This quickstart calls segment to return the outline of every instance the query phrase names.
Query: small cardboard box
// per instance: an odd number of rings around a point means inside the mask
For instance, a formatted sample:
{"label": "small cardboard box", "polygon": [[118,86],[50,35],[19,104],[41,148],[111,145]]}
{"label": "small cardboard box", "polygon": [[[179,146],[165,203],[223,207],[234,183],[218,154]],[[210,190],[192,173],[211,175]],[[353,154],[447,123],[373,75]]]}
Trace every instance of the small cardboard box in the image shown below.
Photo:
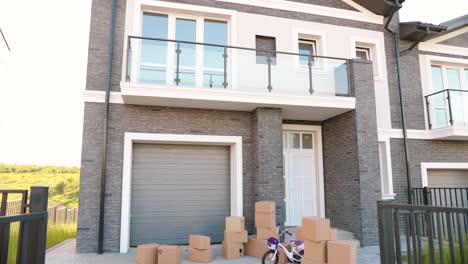
{"label": "small cardboard box", "polygon": [[[279,252],[278,250],[279,254],[279,264],[288,264],[289,262],[288,263],[288,258],[284,252],[280,250]],[[291,251],[291,245],[289,244],[285,246],[288,251]]]}
{"label": "small cardboard box", "polygon": [[226,241],[228,243],[246,243],[248,240],[248,232],[245,230],[240,232],[230,231],[225,231],[224,234],[224,241]]}
{"label": "small cardboard box", "polygon": [[267,201],[260,201],[255,203],[255,212],[258,213],[271,213],[275,212],[275,202]]}
{"label": "small cardboard box", "polygon": [[245,230],[245,218],[243,217],[236,217],[230,216],[232,217],[226,217],[225,222],[225,230],[227,231],[231,231],[240,232]]}
{"label": "small cardboard box", "polygon": [[260,239],[268,239],[271,237],[273,237],[278,238],[277,229],[278,228],[257,228],[257,238]]}
{"label": "small cardboard box", "polygon": [[158,247],[158,263],[163,264],[181,264],[181,248],[178,246],[167,245],[163,245]]}
{"label": "small cardboard box", "polygon": [[223,241],[222,244],[222,256],[226,259],[240,259],[244,254],[244,245],[241,243],[228,243],[225,241]]}
{"label": "small cardboard box", "polygon": [[295,240],[299,240],[302,241],[304,240],[302,228],[303,227],[299,226],[295,228]]}
{"label": "small cardboard box", "polygon": [[307,240],[308,239],[304,240],[304,253],[303,258],[306,259],[313,261],[317,263],[326,263],[327,261],[327,242],[325,241],[318,241],[320,242],[315,241]]}
{"label": "small cardboard box", "polygon": [[159,244],[153,243],[152,244],[148,244],[140,245],[137,247],[137,264],[153,264],[157,263],[158,255],[158,250]]}
{"label": "small cardboard box", "polygon": [[344,241],[328,241],[327,246],[328,264],[356,264],[357,262],[356,244],[352,242]]}
{"label": "small cardboard box", "polygon": [[214,257],[214,252],[212,248],[200,250],[192,248],[189,248],[187,253],[187,257],[189,261],[193,262],[208,263],[213,261]]}
{"label": "small cardboard box", "polygon": [[272,228],[276,227],[276,223],[275,214],[274,212],[270,213],[257,213],[256,211],[255,216],[255,227],[260,228]]}
{"label": "small cardboard box", "polygon": [[198,235],[190,235],[189,238],[189,248],[202,250],[205,249],[209,249],[210,247],[210,237]]}
{"label": "small cardboard box", "polygon": [[303,258],[301,262],[301,264],[328,264],[326,263],[321,263],[310,260]]}
{"label": "small cardboard box", "polygon": [[256,235],[252,235],[248,237],[248,242],[244,244],[245,248],[245,255],[248,256],[256,257],[260,258],[269,250],[268,248],[267,241],[262,239],[257,239]]}
{"label": "small cardboard box", "polygon": [[331,228],[330,231],[330,240],[338,240],[337,237],[337,232],[338,230],[334,228]]}
{"label": "small cardboard box", "polygon": [[330,221],[331,220],[322,218],[316,217],[303,217],[302,220],[302,229],[303,233],[302,233],[304,240],[309,239],[307,240],[318,241],[325,241],[330,240]]}

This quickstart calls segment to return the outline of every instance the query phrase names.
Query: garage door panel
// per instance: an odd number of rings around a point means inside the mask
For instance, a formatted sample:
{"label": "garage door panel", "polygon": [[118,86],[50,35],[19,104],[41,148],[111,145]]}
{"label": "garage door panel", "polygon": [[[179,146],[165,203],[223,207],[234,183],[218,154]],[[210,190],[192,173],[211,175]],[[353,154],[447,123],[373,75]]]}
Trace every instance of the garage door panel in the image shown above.
{"label": "garage door panel", "polygon": [[153,242],[169,244],[187,244],[189,234],[194,233],[211,236],[213,242],[221,242],[223,238],[224,224],[224,218],[230,214],[230,147],[216,146],[134,144],[132,171],[132,186],[130,232],[130,245],[135,246],[139,244]]}

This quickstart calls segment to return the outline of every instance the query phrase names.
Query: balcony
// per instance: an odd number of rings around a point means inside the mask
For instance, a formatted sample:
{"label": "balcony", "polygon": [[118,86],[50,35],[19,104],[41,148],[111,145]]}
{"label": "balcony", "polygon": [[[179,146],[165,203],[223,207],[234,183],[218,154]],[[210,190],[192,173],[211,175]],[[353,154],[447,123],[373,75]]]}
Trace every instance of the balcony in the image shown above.
{"label": "balcony", "polygon": [[184,41],[128,36],[125,79],[121,84],[121,93],[125,103],[134,104],[246,111],[251,111],[258,107],[269,107],[282,108],[284,119],[292,119],[321,121],[346,112],[355,108],[355,98],[350,96],[350,60],[339,58],[275,51]]}
{"label": "balcony", "polygon": [[468,140],[468,90],[446,89],[425,96],[427,118],[430,131],[430,137],[433,139],[460,140]]}

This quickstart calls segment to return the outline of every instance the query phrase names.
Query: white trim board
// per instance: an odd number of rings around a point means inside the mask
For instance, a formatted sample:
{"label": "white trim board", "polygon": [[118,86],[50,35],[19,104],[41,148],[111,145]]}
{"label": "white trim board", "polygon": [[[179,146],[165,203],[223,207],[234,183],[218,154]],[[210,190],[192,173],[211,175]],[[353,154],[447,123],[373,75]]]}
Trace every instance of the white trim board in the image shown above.
{"label": "white trim board", "polygon": [[[85,90],[81,92],[85,103],[86,102],[103,103],[105,102],[105,91],[88,90]],[[115,104],[124,104],[124,102],[120,92],[110,92],[109,102]]]}
{"label": "white trim board", "polygon": [[209,145],[215,145],[230,146],[231,151],[230,155],[231,159],[231,216],[243,216],[243,182],[242,159],[242,137],[238,136],[222,136],[178,134],[133,133],[126,132],[124,142],[123,165],[122,195],[121,214],[120,251],[120,253],[127,253],[129,248],[130,230],[131,185],[132,171],[132,161],[133,147],[134,143],[178,144]]}
{"label": "white trim board", "polygon": [[346,19],[370,23],[377,24],[383,24],[383,17],[372,13],[355,11],[342,9],[309,4],[290,1],[282,0],[234,0],[216,0],[222,2],[234,3],[253,6],[264,7],[295,12],[319,15],[324,16]]}
{"label": "white trim board", "polygon": [[[455,37],[465,33],[468,33],[468,27],[464,27],[464,28],[459,29],[449,33],[443,35],[423,42],[421,43],[427,43],[434,44],[439,43],[444,41]],[[444,45],[446,44],[442,44],[440,45]]]}
{"label": "white trim board", "polygon": [[[318,201],[319,207],[320,217],[325,217],[325,201],[324,180],[323,157],[322,126],[307,125],[303,125],[283,124],[283,131],[293,131],[310,132],[314,132],[316,136],[317,144],[317,151],[316,155],[317,161],[317,173],[319,180],[318,184],[319,198],[319,203]],[[285,203],[288,196],[289,195],[285,195]]]}
{"label": "white trim board", "polygon": [[[438,139],[442,139],[446,140],[450,137],[460,137],[452,140],[459,140],[459,138],[468,138],[468,128],[447,127],[445,128],[441,128],[429,130],[407,130],[407,135],[409,139],[433,140]],[[402,129],[378,129],[378,141],[385,141],[386,139],[397,138],[403,138],[403,133]]]}
{"label": "white trim board", "polygon": [[437,53],[441,53],[453,55],[468,56],[468,48],[458,47],[445,45],[441,44],[427,43],[423,42],[418,45],[418,49],[421,51],[424,51]]}
{"label": "white trim board", "polygon": [[468,171],[468,163],[452,163],[432,162],[422,162],[421,165],[421,172],[422,186],[424,187],[428,187],[428,178],[427,171],[430,169],[467,169]]}

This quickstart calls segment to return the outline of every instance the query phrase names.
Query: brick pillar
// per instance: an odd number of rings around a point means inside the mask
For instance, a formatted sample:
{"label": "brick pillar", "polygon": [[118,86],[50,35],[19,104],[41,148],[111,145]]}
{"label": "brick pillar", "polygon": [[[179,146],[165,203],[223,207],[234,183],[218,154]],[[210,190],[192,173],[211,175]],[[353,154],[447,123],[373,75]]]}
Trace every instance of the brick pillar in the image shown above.
{"label": "brick pillar", "polygon": [[333,226],[354,233],[355,237],[360,240],[363,246],[378,244],[378,233],[376,201],[381,199],[381,186],[378,145],[375,96],[372,63],[363,61],[352,61],[350,65],[351,87],[351,95],[356,98],[356,109],[325,121],[323,125],[323,139],[325,186],[326,214],[331,220]]}
{"label": "brick pillar", "polygon": [[253,131],[253,155],[254,177],[256,180],[254,189],[256,192],[257,201],[263,200],[276,201],[276,220],[278,224],[284,224],[285,220],[285,205],[284,201],[285,195],[285,184],[283,171],[282,126],[282,113],[280,109],[257,108],[253,113],[253,123],[252,127]]}

